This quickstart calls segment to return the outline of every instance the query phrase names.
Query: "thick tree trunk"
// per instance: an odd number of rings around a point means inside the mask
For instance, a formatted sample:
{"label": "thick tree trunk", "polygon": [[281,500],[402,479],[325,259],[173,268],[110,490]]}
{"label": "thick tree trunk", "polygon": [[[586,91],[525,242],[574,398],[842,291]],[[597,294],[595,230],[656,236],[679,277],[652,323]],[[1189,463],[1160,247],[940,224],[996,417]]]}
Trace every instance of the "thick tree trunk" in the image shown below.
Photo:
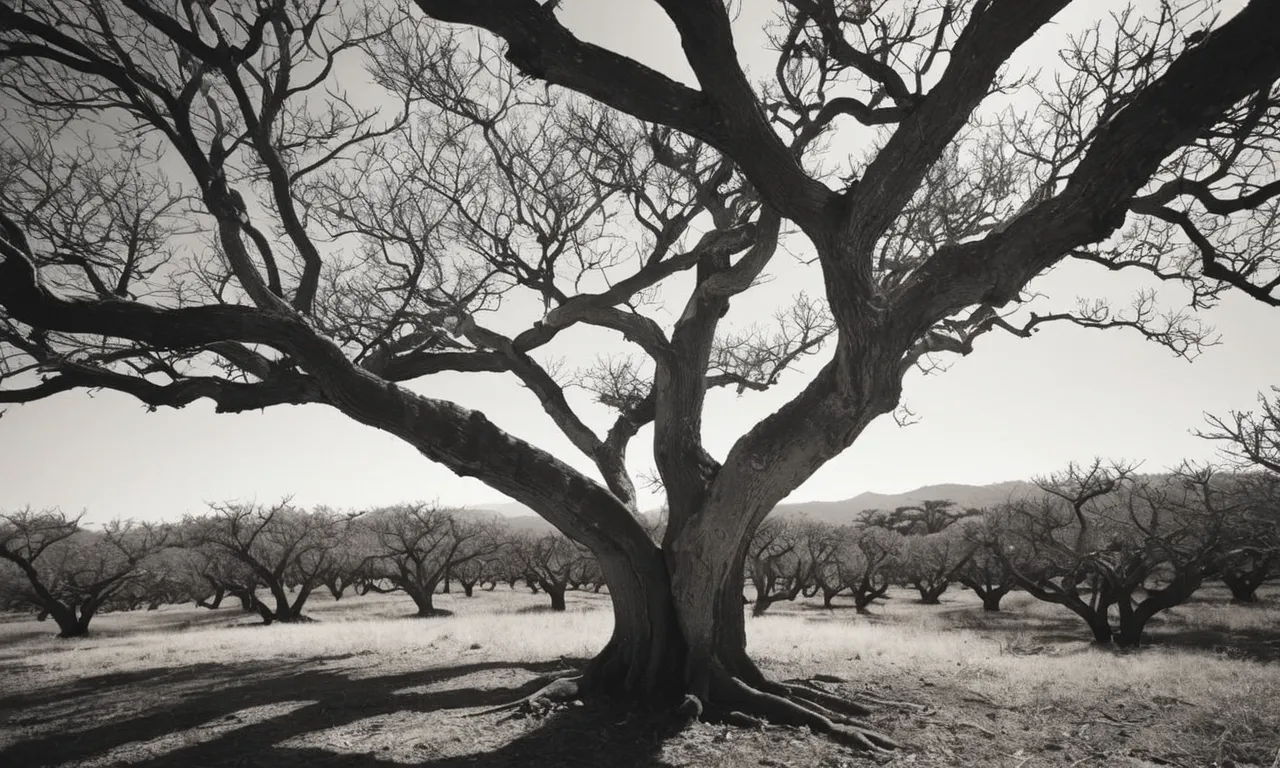
{"label": "thick tree trunk", "polygon": [[418,586],[408,585],[403,589],[413,600],[417,608],[417,616],[421,618],[435,618],[449,613],[434,607],[435,584],[425,586]]}
{"label": "thick tree trunk", "polygon": [[984,612],[1000,612],[1000,605],[1003,597],[1007,591],[993,591],[988,592],[984,595],[980,595],[982,601]]}
{"label": "thick tree trunk", "polygon": [[469,598],[474,596],[474,588],[477,582],[473,581],[465,581],[459,578],[459,584],[463,587],[464,596]]}

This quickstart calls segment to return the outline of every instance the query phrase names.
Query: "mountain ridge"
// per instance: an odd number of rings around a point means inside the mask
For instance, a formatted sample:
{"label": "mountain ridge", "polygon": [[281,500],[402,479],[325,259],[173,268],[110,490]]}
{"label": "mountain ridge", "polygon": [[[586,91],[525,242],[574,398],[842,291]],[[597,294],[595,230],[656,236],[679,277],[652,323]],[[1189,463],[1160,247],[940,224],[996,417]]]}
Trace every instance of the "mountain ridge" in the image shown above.
{"label": "mountain ridge", "polygon": [[[890,510],[903,506],[918,505],[928,500],[949,500],[963,508],[979,508],[1001,503],[1013,495],[1025,492],[1035,487],[1031,482],[1015,480],[981,485],[950,483],[927,485],[906,492],[891,494],[868,491],[847,499],[830,501],[782,502],[770,514],[788,516],[805,516],[813,520],[839,525],[857,522],[866,512],[876,509]],[[553,527],[526,506],[517,502],[478,505],[468,508],[475,512],[489,512],[500,516],[515,529],[535,534],[553,531]]]}

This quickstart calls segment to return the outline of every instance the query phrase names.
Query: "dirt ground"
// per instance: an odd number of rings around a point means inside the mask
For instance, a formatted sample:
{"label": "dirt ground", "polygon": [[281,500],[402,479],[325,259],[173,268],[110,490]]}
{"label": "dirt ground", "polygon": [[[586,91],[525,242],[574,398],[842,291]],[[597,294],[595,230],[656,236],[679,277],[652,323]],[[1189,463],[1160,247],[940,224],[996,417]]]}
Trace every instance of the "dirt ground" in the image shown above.
{"label": "dirt ground", "polygon": [[[892,613],[867,620],[842,613],[835,619],[801,604],[757,624],[763,637],[756,652],[768,672],[780,677],[835,675],[848,682],[827,684],[835,692],[905,703],[881,705],[871,723],[904,744],[898,753],[873,760],[803,730],[769,726],[756,730],[698,724],[677,733],[664,718],[631,715],[605,706],[575,702],[538,717],[475,713],[528,694],[540,676],[566,669],[582,659],[510,661],[511,649],[444,634],[427,646],[397,650],[394,638],[380,647],[336,652],[332,642],[314,655],[306,652],[315,632],[267,646],[262,639],[279,629],[235,625],[234,613],[171,609],[244,640],[199,658],[201,625],[184,628],[196,655],[154,656],[123,630],[99,642],[119,644],[119,655],[93,649],[93,639],[69,649],[47,639],[48,627],[24,620],[0,625],[0,766],[342,766],[788,766],[1068,766],[1280,767],[1280,673],[1275,662],[1211,648],[1154,647],[1142,663],[1180,663],[1184,682],[1165,672],[1098,672],[1114,656],[1057,636],[1081,630],[1068,620],[1038,624],[1012,613],[998,618],[974,616],[966,601],[942,606],[961,616],[950,636],[980,638],[963,651],[929,650],[909,623],[898,622],[899,647],[919,646],[895,657],[893,636],[885,637],[885,651],[844,657],[838,648],[815,664],[811,653],[787,653],[787,633],[841,630],[818,622],[895,622]],[[1045,666],[1081,672],[1058,682]],[[987,663],[982,643],[999,644],[993,660]],[[146,635],[146,643],[162,643],[165,633]],[[1178,639],[1176,620],[1162,637]],[[451,618],[410,625],[441,627]],[[513,616],[509,627],[519,633],[521,617]],[[1016,640],[997,636],[1015,626]],[[1200,673],[1239,680],[1199,679]],[[593,602],[578,610],[604,612]]]}

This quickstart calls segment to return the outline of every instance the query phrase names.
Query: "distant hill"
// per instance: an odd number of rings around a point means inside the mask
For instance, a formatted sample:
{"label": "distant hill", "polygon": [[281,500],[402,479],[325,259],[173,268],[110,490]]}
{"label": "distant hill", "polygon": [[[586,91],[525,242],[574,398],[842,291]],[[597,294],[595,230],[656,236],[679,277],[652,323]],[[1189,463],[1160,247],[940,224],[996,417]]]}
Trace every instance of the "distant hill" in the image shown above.
{"label": "distant hill", "polygon": [[836,524],[850,523],[859,519],[868,511],[878,509],[890,510],[903,506],[918,505],[927,500],[949,500],[963,508],[978,508],[991,506],[1005,501],[1012,495],[1024,493],[1035,487],[1031,483],[1023,481],[1009,481],[987,485],[944,484],[924,486],[911,491],[897,494],[885,494],[867,492],[846,500],[833,501],[785,503],[778,505],[773,514],[788,515],[804,515],[814,520]]}
{"label": "distant hill", "polygon": [[[927,500],[950,500],[964,508],[977,508],[991,506],[1007,500],[1010,495],[1026,492],[1035,487],[1031,483],[1023,481],[1010,481],[986,485],[941,484],[925,486],[900,494],[885,494],[866,492],[846,500],[785,503],[779,505],[773,512],[777,515],[804,515],[814,520],[836,524],[845,524],[857,521],[868,511],[876,509],[891,510],[898,507],[919,504]],[[477,513],[492,513],[500,516],[516,530],[537,535],[553,531],[553,527],[525,505],[513,502],[494,504],[486,504],[471,509]]]}

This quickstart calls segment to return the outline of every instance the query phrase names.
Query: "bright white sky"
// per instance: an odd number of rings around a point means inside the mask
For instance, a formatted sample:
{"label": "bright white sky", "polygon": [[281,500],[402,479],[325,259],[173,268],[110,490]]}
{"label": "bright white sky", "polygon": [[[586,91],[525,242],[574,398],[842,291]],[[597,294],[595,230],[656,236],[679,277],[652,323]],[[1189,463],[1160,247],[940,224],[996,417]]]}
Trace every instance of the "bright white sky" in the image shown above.
{"label": "bright white sky", "polygon": [[[1029,340],[990,335],[942,376],[909,375],[904,396],[921,421],[902,429],[886,416],[873,424],[852,448],[833,461],[793,495],[791,501],[843,499],[868,490],[889,493],[942,482],[979,484],[1027,477],[1095,456],[1142,459],[1152,471],[1186,458],[1209,459],[1216,449],[1190,432],[1203,423],[1203,413],[1251,407],[1257,391],[1280,382],[1280,357],[1274,353],[1279,311],[1233,296],[1205,316],[1224,340],[1190,364],[1132,334],[1050,326]],[[358,507],[422,498],[470,506],[507,501],[477,481],[455,477],[399,441],[320,406],[280,407],[261,414],[216,415],[209,403],[151,413],[127,396],[71,394],[9,410],[0,421],[0,509],[29,505],[88,510],[92,521],[121,517],[159,520],[201,511],[208,500],[273,499],[292,494],[298,503]],[[564,0],[561,12],[579,34],[686,79],[675,32],[651,2]],[[584,468],[588,467],[542,413],[535,399],[506,377],[489,374],[457,374],[423,380],[414,389],[484,410],[496,423]],[[709,398],[704,430],[712,453],[720,456],[747,427],[801,388],[822,358],[787,376],[774,392],[739,397],[720,391]],[[1070,265],[1035,284],[1065,308],[1078,296],[1124,296],[1138,281],[1093,269]],[[815,290],[815,272],[780,253],[770,269],[774,282],[738,305],[727,320],[741,324],[753,322],[752,312],[806,286]],[[1055,36],[1115,6],[1108,0],[1080,1],[1020,57],[1021,66],[1052,66]],[[571,362],[588,362],[595,353],[610,351],[608,336],[579,334],[553,351]],[[632,444],[632,467],[648,469],[652,430],[645,429]],[[757,29],[771,3],[750,4],[740,23],[745,33]],[[739,50],[758,63],[759,32],[739,37]],[[586,405],[589,422],[602,430],[609,422],[605,411]],[[1171,306],[1182,298],[1170,291]]]}

